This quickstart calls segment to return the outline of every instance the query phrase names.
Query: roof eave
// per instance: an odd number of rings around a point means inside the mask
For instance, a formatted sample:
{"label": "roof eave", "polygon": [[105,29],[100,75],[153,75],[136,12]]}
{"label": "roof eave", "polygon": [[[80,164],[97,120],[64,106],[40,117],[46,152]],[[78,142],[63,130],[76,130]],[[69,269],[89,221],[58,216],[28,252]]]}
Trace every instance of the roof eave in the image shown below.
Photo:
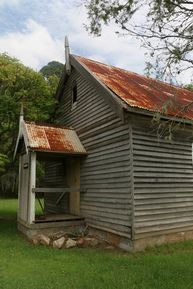
{"label": "roof eave", "polygon": [[[146,110],[142,108],[134,107],[127,105],[126,109],[124,110],[128,112],[137,114],[146,116],[153,117],[155,115],[156,111],[152,111]],[[193,120],[189,119],[182,118],[173,116],[165,115],[164,115],[159,112],[157,113],[160,113],[160,116],[162,120],[171,120],[177,122],[182,122],[182,120],[184,124],[192,125],[193,124]]]}
{"label": "roof eave", "polygon": [[32,152],[48,153],[61,155],[81,155],[85,156],[83,155],[87,155],[89,154],[85,151],[86,152],[75,152],[71,151],[67,152],[63,151],[54,151],[41,149],[29,147],[27,148]]}
{"label": "roof eave", "polygon": [[28,141],[27,134],[25,130],[25,123],[23,120],[20,124],[18,135],[14,151],[13,157],[13,161],[15,161],[16,156],[18,152],[19,144],[22,138],[24,139],[24,143],[27,154],[28,152]]}

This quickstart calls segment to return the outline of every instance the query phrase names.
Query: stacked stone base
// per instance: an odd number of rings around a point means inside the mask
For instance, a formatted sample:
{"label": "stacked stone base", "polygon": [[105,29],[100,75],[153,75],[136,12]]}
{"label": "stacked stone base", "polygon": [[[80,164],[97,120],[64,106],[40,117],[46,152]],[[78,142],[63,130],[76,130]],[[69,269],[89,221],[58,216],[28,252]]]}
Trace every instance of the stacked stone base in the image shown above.
{"label": "stacked stone base", "polygon": [[68,222],[64,221],[58,222],[54,222],[35,224],[28,225],[23,223],[20,220],[18,223],[18,230],[24,234],[27,238],[31,240],[35,237],[39,235],[43,235],[48,236],[55,234],[62,231],[62,232],[76,234],[77,236],[82,234],[86,232],[92,236],[96,236],[110,246],[117,247],[126,251],[140,251],[146,249],[144,248],[160,245],[165,243],[169,243],[182,241],[189,240],[193,240],[193,230],[189,230],[181,232],[168,232],[167,234],[157,235],[157,236],[141,238],[136,240],[130,240],[128,237],[120,235],[104,229],[97,228],[93,226],[85,224],[84,220],[79,220],[77,221],[72,221]]}

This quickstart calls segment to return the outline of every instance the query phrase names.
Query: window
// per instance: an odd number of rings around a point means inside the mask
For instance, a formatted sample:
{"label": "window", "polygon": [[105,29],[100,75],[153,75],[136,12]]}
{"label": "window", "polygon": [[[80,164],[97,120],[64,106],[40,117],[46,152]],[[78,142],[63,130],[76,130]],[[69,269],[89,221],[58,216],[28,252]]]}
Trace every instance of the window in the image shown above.
{"label": "window", "polygon": [[72,88],[72,108],[76,107],[77,103],[77,86],[76,82],[74,82]]}

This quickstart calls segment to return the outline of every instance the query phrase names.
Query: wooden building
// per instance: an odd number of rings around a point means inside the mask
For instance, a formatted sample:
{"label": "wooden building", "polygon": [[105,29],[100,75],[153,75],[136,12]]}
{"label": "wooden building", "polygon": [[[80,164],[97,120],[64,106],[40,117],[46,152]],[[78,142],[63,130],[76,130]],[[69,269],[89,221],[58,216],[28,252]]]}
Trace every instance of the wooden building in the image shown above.
{"label": "wooden building", "polygon": [[[56,95],[62,112],[56,121],[56,125],[50,128],[45,125],[29,124],[22,120],[15,153],[20,153],[20,167],[19,208],[18,219],[19,229],[29,235],[38,230],[67,226],[66,227],[87,225],[91,232],[98,234],[126,250],[139,249],[149,245],[176,240],[181,240],[193,238],[193,199],[192,130],[193,108],[191,104],[193,100],[193,92],[180,88],[133,73],[78,56],[71,55],[66,40],[66,64]],[[158,137],[157,130],[152,124],[152,119],[157,111],[161,113],[161,122],[176,124],[183,121],[183,125],[173,132],[173,140],[168,142],[163,135]],[[46,160],[46,188],[36,188],[35,179],[35,157]],[[36,219],[34,213],[34,192],[44,192],[44,205],[45,215],[43,220]],[[66,149],[61,143],[69,143],[76,149],[70,150]],[[55,142],[61,144],[56,146],[45,143],[50,138]],[[53,132],[62,129],[62,136],[55,135],[53,139]],[[70,129],[74,134],[67,137],[65,131]],[[34,144],[40,137],[42,142]],[[27,173],[30,185],[27,187]]]}

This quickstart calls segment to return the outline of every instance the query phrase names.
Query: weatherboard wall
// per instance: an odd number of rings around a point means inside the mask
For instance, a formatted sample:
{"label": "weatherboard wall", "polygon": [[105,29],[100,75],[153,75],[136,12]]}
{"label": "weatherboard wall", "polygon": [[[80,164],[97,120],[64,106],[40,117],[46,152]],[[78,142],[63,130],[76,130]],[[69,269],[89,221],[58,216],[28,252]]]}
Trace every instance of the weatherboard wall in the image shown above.
{"label": "weatherboard wall", "polygon": [[134,238],[137,239],[166,234],[173,232],[181,232],[193,229],[193,177],[192,154],[192,142],[190,138],[191,134],[178,134],[172,142],[168,142],[163,138],[158,139],[155,128],[153,132],[150,121],[145,128],[144,123],[138,123],[135,118],[132,129],[133,166],[134,184]]}
{"label": "weatherboard wall", "polygon": [[[85,217],[86,222],[91,225],[114,231],[126,236],[130,237],[131,231],[131,183],[130,160],[130,128],[128,124],[124,124],[100,93],[96,90],[94,86],[83,77],[73,68],[72,72],[65,85],[63,96],[60,101],[60,106],[61,114],[58,119],[58,123],[73,127],[76,131],[80,139],[88,154],[86,157],[82,157],[81,162],[80,183],[81,181],[81,196],[80,203],[81,215]],[[78,96],[76,106],[72,107],[72,86],[76,80]]]}

